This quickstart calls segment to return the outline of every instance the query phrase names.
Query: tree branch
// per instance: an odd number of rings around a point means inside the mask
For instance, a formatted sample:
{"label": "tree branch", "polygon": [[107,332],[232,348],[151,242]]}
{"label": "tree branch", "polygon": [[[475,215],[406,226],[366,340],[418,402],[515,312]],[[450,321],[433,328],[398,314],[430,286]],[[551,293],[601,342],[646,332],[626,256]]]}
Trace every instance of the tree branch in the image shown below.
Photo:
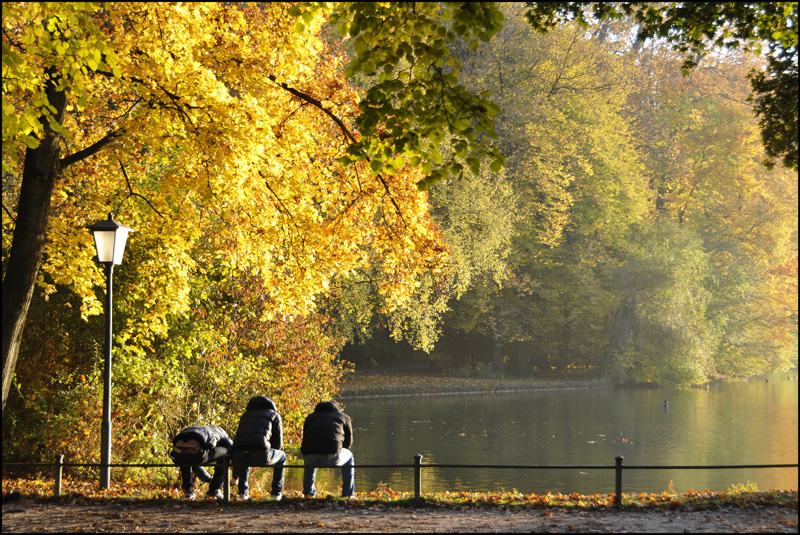
{"label": "tree branch", "polygon": [[282,212],[289,216],[292,220],[294,219],[292,214],[284,204],[283,201],[276,193],[272,188],[263,173],[259,169],[258,173],[264,180],[265,185],[275,198],[280,205],[279,212]]}
{"label": "tree branch", "polygon": [[[166,219],[151,203],[146,197],[133,191],[133,189],[125,168],[121,160],[117,157],[119,163],[124,177],[126,181],[130,195],[128,196],[134,196],[138,197],[142,199],[149,205],[151,209],[163,219]],[[121,202],[119,206],[121,206]]]}
{"label": "tree branch", "polygon": [[315,106],[321,110],[333,120],[341,130],[347,139],[349,139],[354,144],[357,142],[355,138],[340,118],[335,115],[328,109],[323,106],[322,102],[305,93],[293,88],[282,82],[278,82],[275,76],[270,74],[268,78],[282,88],[298,98]]}
{"label": "tree branch", "polygon": [[[282,82],[278,82],[275,76],[270,74],[268,78],[279,86],[298,98],[315,106],[321,110],[333,120],[337,124],[344,134],[346,138],[354,144],[358,142],[346,126],[341,119],[334,114],[328,109],[323,106],[322,102],[305,93],[293,88]],[[384,188],[402,221],[405,222],[402,212],[391,193],[387,183],[383,176],[379,174],[377,178],[380,181]],[[366,161],[370,161],[369,156]]]}
{"label": "tree branch", "polygon": [[16,219],[8,208],[6,207],[4,201],[2,204],[3,209],[11,219],[14,223],[16,223]]}
{"label": "tree branch", "polygon": [[108,133],[107,135],[92,145],[82,150],[65,157],[60,160],[59,163],[62,170],[75,163],[91,156],[98,152],[108,145],[114,142],[119,137],[126,133],[125,129],[121,128]]}

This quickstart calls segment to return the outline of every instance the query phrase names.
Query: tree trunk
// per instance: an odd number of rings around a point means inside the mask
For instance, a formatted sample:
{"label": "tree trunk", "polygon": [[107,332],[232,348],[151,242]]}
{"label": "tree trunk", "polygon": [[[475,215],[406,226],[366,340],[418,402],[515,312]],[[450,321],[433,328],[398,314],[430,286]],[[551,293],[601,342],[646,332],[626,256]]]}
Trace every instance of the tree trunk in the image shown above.
{"label": "tree trunk", "polygon": [[[16,222],[6,270],[2,285],[2,351],[3,373],[2,408],[5,408],[16,364],[26,318],[33,293],[44,247],[54,185],[60,170],[59,158],[61,135],[53,131],[44,118],[44,135],[38,148],[26,150]],[[56,109],[55,120],[61,125],[64,116],[66,99],[65,91],[55,91],[60,79],[57,68],[47,69],[49,79],[45,91],[50,104]]]}
{"label": "tree trunk", "polygon": [[530,343],[526,341],[518,341],[513,344],[512,349],[515,360],[516,373],[517,375],[526,377],[531,375],[530,348]]}
{"label": "tree trunk", "polygon": [[497,377],[505,377],[505,367],[504,363],[502,342],[498,334],[495,332],[492,338],[492,368]]}
{"label": "tree trunk", "polygon": [[610,343],[600,370],[600,376],[604,376],[610,367],[613,360],[614,353],[623,347],[633,333],[636,305],[636,300],[634,296],[626,296],[622,301],[615,314],[615,318]]}
{"label": "tree trunk", "polygon": [[569,311],[568,304],[565,300],[562,310],[562,317],[563,323],[561,329],[561,335],[558,350],[558,361],[556,365],[557,371],[561,371],[565,370],[572,360],[569,350],[571,334],[571,326],[569,316]]}

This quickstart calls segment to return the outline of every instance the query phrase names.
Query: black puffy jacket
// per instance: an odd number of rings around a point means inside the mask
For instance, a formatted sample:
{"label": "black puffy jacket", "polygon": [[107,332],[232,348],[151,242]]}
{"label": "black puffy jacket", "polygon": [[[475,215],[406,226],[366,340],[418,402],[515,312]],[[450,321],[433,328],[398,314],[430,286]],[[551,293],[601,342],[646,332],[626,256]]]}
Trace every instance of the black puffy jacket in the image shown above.
{"label": "black puffy jacket", "polygon": [[303,428],[303,437],[301,447],[301,453],[305,455],[310,454],[331,454],[340,452],[342,448],[350,448],[353,442],[353,430],[350,417],[346,415],[335,401],[321,402],[316,405],[314,412],[306,417]]}
{"label": "black puffy jacket", "polygon": [[283,449],[283,435],[281,419],[273,400],[265,396],[256,396],[249,401],[246,410],[240,419],[238,428],[234,438],[232,452],[267,449]]}
{"label": "black puffy jacket", "polygon": [[233,445],[227,433],[221,427],[212,425],[206,425],[204,426],[194,426],[186,428],[176,435],[173,440],[173,445],[179,441],[187,441],[194,439],[198,441],[203,449],[212,449],[218,446],[229,448]]}

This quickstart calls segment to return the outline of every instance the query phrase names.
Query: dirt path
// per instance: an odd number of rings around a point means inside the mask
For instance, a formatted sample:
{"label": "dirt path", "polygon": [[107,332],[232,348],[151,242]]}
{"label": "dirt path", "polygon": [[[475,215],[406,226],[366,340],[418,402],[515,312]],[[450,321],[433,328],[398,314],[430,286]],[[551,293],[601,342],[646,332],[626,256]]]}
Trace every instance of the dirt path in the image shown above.
{"label": "dirt path", "polygon": [[64,503],[26,498],[2,507],[2,532],[214,532],[357,532],[398,533],[431,532],[443,533],[464,532],[506,533],[513,532],[718,532],[798,532],[798,512],[796,508],[781,506],[727,506],[670,510],[655,508],[617,510],[609,507],[592,510],[541,509],[522,506],[495,507],[473,506],[445,506],[429,503],[414,507],[396,507],[379,503],[297,500],[283,502],[218,504],[211,502]]}

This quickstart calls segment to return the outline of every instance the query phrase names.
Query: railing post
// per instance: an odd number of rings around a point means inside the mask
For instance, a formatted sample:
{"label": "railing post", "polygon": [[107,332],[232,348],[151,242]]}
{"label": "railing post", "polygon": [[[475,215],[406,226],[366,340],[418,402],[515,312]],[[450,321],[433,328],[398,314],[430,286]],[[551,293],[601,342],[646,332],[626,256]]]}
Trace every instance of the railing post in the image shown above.
{"label": "railing post", "polygon": [[414,458],[415,480],[414,488],[415,496],[417,499],[421,498],[422,491],[421,488],[421,463],[423,456],[420,454],[416,454]]}
{"label": "railing post", "polygon": [[615,456],[615,494],[614,503],[617,507],[621,507],[622,497],[622,465],[624,457],[619,455]]}
{"label": "railing post", "polygon": [[61,495],[62,485],[63,461],[64,459],[64,454],[57,454],[56,459],[54,481],[54,496],[57,497]]}
{"label": "railing post", "polygon": [[222,467],[219,467],[223,470],[224,476],[224,481],[223,485],[224,491],[224,503],[230,503],[230,475],[229,471],[230,461],[230,457],[226,455],[223,458],[222,463]]}

